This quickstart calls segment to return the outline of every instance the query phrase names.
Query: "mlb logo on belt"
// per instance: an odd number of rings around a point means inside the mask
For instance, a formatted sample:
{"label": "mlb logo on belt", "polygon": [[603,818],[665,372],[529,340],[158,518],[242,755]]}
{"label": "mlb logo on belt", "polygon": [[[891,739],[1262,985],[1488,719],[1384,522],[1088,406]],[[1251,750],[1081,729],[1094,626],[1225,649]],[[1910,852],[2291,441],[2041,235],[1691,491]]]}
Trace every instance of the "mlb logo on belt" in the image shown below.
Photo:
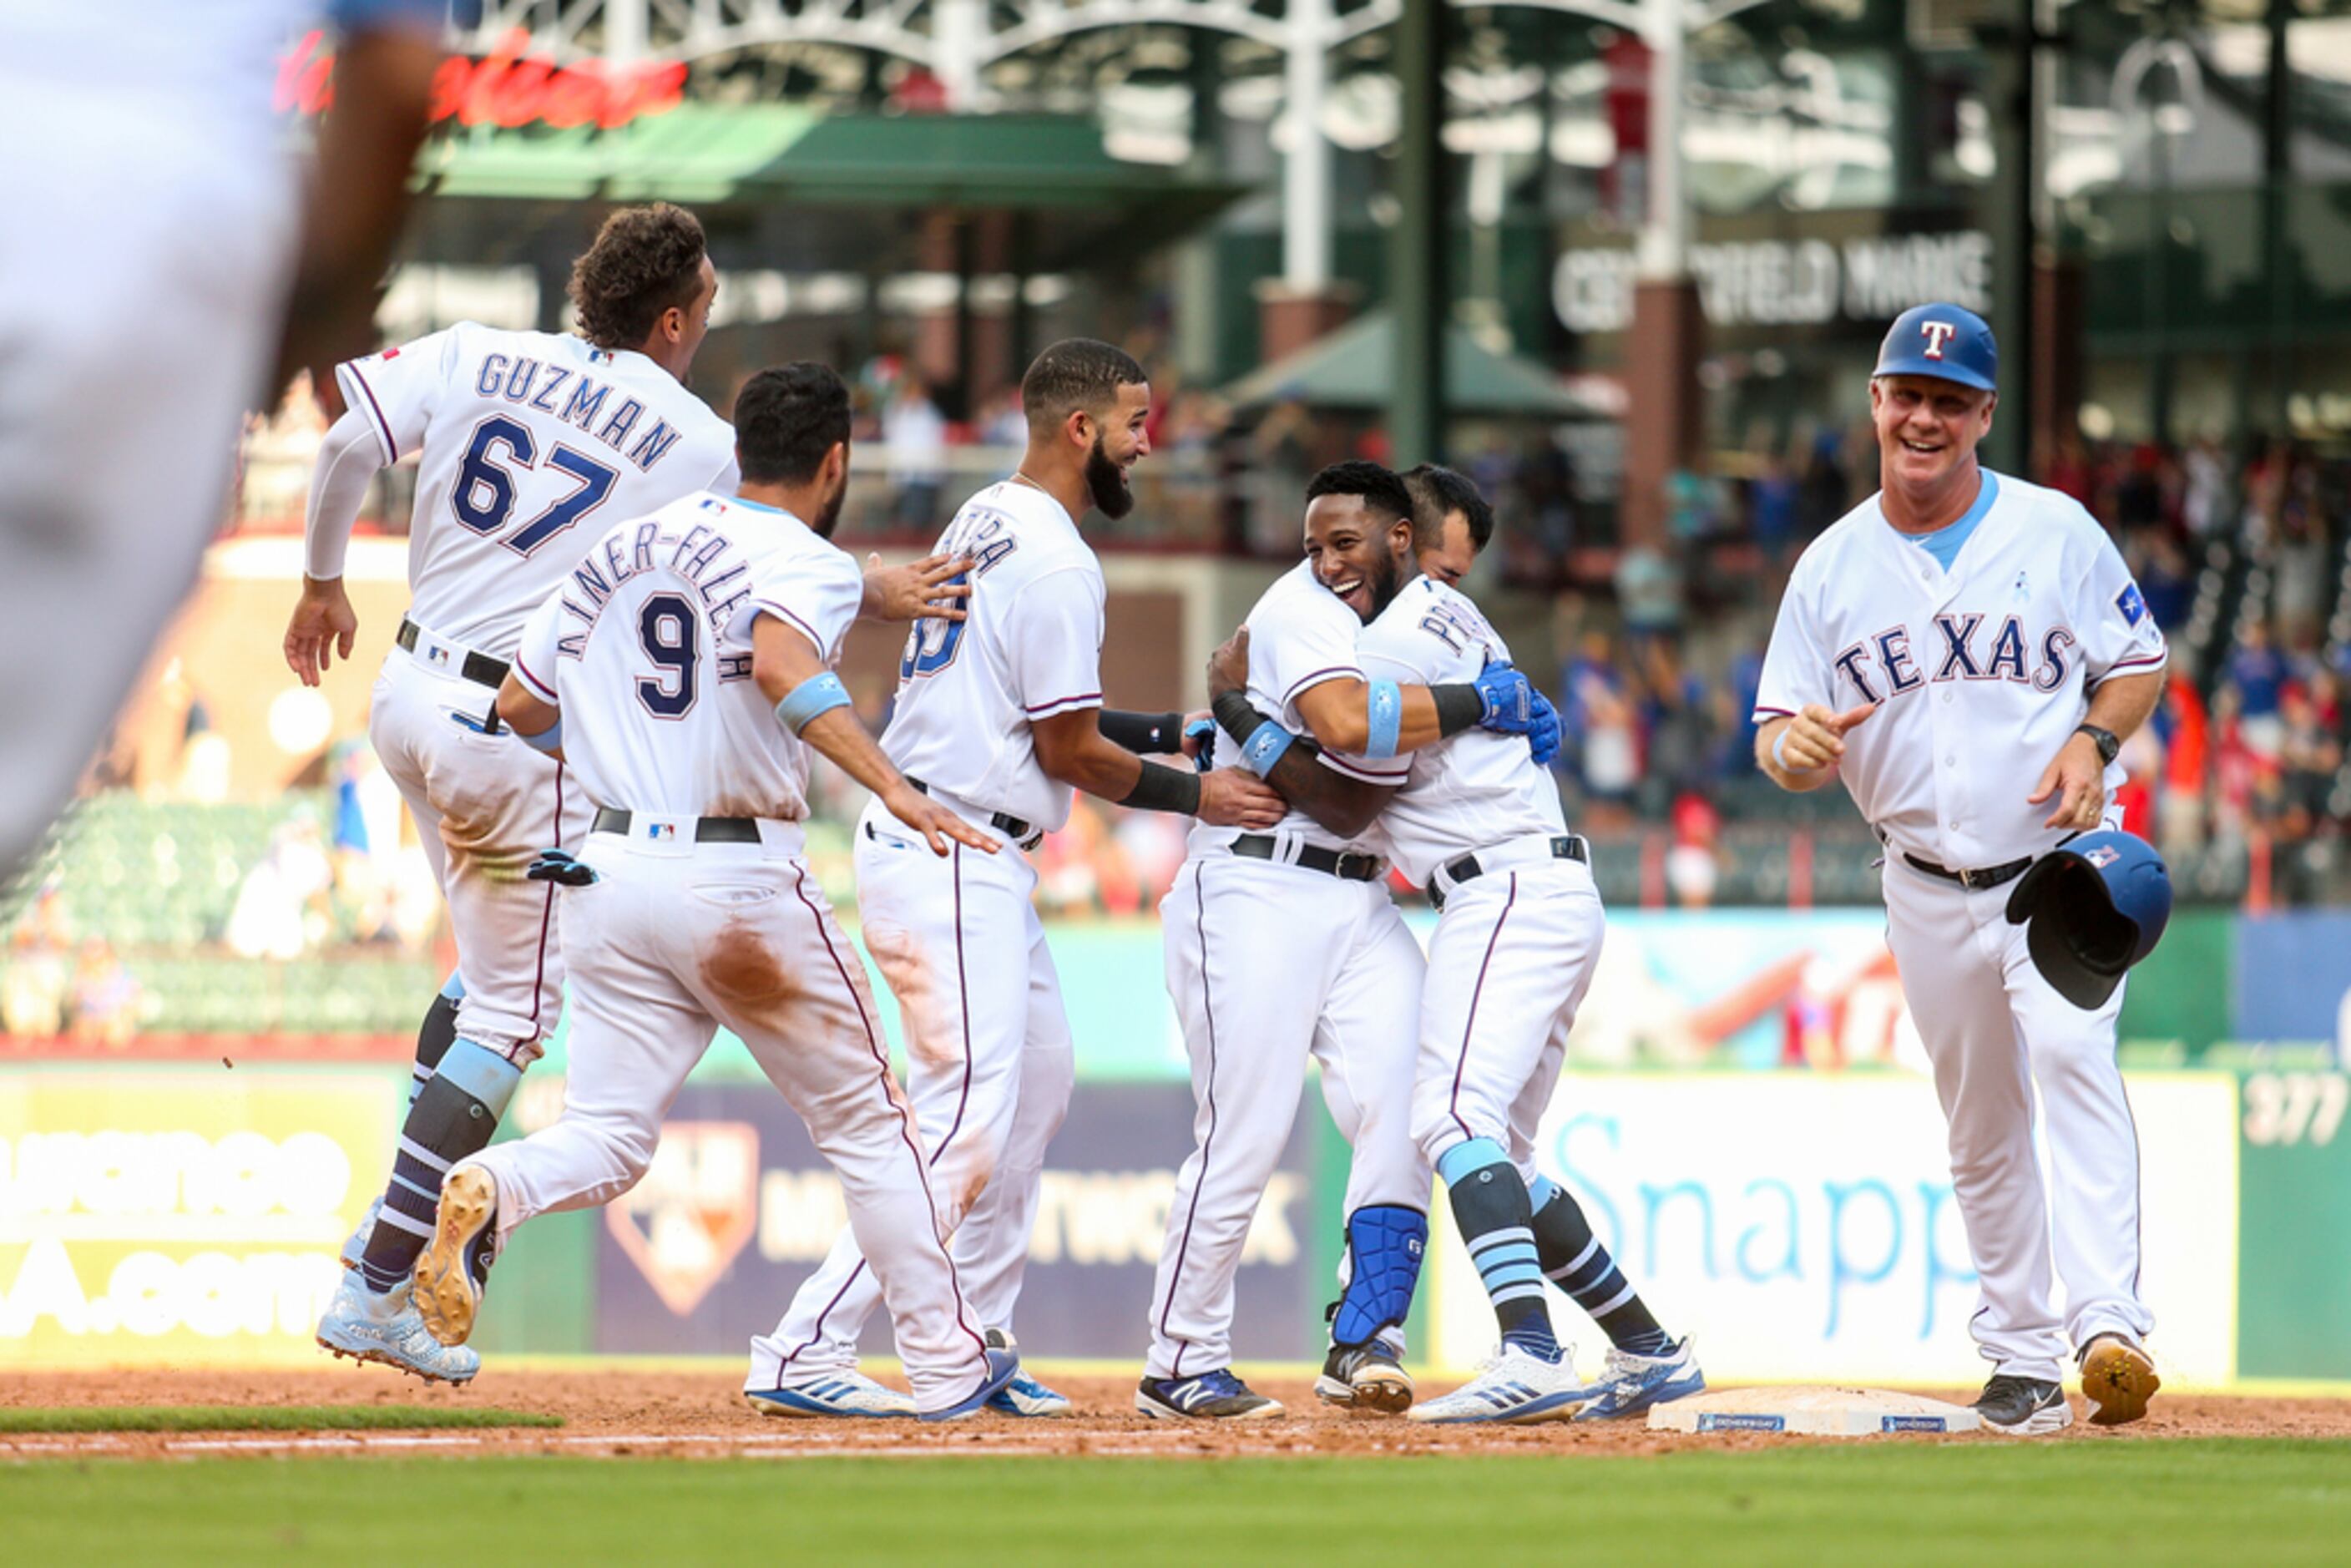
{"label": "mlb logo on belt", "polygon": [[656,842],[674,841],[676,835],[676,827],[674,823],[667,822],[656,822],[648,824],[646,831],[649,839]]}
{"label": "mlb logo on belt", "polygon": [[431,663],[437,665],[446,665],[450,662],[451,653],[448,648],[436,645],[430,648],[428,656]]}

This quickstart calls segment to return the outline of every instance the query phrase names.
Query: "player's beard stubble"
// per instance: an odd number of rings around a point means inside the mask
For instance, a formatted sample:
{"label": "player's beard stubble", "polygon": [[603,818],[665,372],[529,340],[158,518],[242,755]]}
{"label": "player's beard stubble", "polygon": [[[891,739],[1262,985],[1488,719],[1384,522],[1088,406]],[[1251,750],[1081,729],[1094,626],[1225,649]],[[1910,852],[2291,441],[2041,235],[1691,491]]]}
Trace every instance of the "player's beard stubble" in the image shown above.
{"label": "player's beard stubble", "polygon": [[1086,460],[1085,475],[1092,504],[1105,517],[1113,520],[1122,518],[1133,509],[1134,497],[1122,467],[1107,456],[1102,436],[1099,433]]}
{"label": "player's beard stubble", "polygon": [[816,517],[810,519],[810,526],[819,538],[830,540],[835,531],[845,500],[848,476],[844,474],[838,486],[823,505]]}

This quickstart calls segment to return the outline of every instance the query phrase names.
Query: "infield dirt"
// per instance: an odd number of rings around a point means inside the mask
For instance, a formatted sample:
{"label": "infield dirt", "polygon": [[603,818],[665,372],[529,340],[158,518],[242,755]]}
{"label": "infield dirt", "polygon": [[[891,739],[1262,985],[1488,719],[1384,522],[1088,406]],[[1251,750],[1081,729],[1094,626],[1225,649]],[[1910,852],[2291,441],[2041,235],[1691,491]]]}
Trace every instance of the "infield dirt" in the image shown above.
{"label": "infield dirt", "polygon": [[[1640,1422],[1444,1428],[1332,1410],[1315,1400],[1309,1378],[1272,1376],[1250,1381],[1290,1408],[1287,1418],[1239,1426],[1154,1421],[1133,1412],[1131,1379],[1039,1372],[1078,1404],[1076,1415],[1046,1421],[989,1416],[941,1427],[904,1421],[789,1421],[763,1416],[744,1406],[726,1370],[489,1369],[467,1389],[429,1386],[379,1368],[345,1365],[308,1369],[32,1372],[0,1381],[0,1404],[11,1406],[346,1404],[487,1405],[562,1416],[562,1428],[419,1433],[136,1433],[0,1437],[0,1459],[109,1455],[130,1457],[338,1452],[373,1454],[777,1455],[808,1454],[1280,1456],[1539,1453],[1619,1454],[1784,1446],[1803,1440],[1753,1434],[1692,1436],[1652,1433]],[[2351,1438],[2351,1400],[2165,1394],[2140,1424],[2105,1431],[2077,1423],[2053,1441],[2130,1441],[2192,1437]],[[2008,1438],[1980,1435],[1904,1441],[2000,1442]],[[1964,1402],[1968,1392],[1921,1390]],[[1424,1379],[1424,1394],[1451,1385]]]}

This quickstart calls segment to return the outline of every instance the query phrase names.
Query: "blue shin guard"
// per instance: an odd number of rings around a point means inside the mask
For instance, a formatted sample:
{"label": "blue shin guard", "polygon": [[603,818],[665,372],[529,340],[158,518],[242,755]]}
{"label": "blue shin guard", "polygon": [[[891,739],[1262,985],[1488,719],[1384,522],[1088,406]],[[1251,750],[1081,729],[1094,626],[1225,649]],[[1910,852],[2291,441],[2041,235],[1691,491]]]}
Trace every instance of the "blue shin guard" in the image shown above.
{"label": "blue shin guard", "polygon": [[1367,1343],[1384,1328],[1402,1325],[1408,1314],[1422,1265],[1427,1234],[1426,1215],[1397,1205],[1365,1205],[1349,1217],[1346,1228],[1351,1265],[1349,1281],[1332,1320],[1332,1341],[1341,1346]]}

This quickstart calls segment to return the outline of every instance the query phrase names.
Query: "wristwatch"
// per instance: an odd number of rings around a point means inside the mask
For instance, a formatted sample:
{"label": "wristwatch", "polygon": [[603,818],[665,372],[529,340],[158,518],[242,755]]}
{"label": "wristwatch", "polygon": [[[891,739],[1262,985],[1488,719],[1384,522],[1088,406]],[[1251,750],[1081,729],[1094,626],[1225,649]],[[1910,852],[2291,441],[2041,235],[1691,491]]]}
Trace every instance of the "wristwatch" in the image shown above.
{"label": "wristwatch", "polygon": [[2112,765],[2116,759],[2121,747],[2120,738],[2111,731],[2087,723],[2078,725],[2074,733],[2086,735],[2093,739],[2104,765]]}

